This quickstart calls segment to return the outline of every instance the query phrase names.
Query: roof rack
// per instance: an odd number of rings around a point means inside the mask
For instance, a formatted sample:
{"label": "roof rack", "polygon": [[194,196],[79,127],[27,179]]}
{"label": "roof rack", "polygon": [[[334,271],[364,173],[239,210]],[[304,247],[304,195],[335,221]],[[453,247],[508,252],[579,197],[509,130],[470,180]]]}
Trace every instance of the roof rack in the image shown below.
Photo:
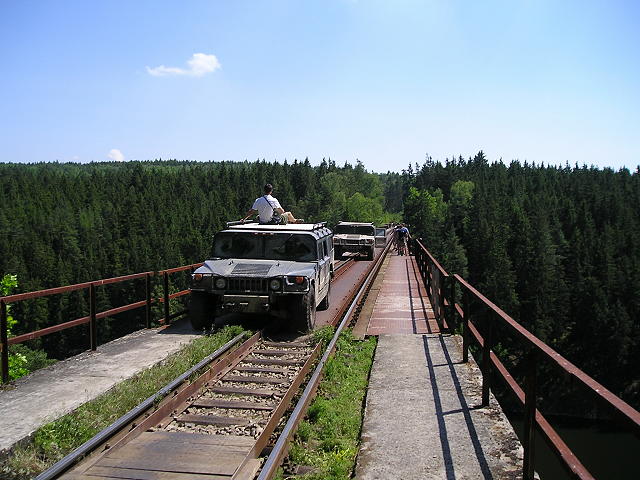
{"label": "roof rack", "polygon": [[226,225],[228,229],[231,226],[249,224],[253,223],[257,224],[260,223],[256,220],[240,220],[236,221],[226,222]]}
{"label": "roof rack", "polygon": [[255,220],[244,221],[245,220],[226,222],[226,228],[237,227],[247,225],[247,228],[255,227],[259,229],[274,227],[277,229],[282,229],[286,230],[287,228],[295,230],[302,229],[307,231],[320,229],[326,227],[327,222],[305,223],[277,224],[262,224]]}

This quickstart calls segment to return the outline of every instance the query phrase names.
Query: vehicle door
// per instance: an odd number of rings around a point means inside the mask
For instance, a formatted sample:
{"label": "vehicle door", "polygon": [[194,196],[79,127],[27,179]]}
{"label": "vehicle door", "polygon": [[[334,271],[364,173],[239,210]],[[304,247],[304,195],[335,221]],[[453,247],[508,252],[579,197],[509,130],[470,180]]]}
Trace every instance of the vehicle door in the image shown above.
{"label": "vehicle door", "polygon": [[329,238],[325,237],[318,240],[318,264],[319,268],[318,289],[318,295],[317,302],[323,299],[329,286],[331,270],[331,259],[330,255]]}
{"label": "vehicle door", "polygon": [[375,231],[375,246],[378,247],[383,247],[385,246],[387,242],[386,233],[386,229],[384,228],[376,228]]}

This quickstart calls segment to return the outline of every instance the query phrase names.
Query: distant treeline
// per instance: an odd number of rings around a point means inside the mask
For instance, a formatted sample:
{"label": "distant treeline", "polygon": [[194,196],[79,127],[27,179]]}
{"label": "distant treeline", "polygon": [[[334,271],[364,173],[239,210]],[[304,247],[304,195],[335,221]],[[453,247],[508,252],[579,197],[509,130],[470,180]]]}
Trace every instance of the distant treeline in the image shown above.
{"label": "distant treeline", "polygon": [[[72,163],[0,164],[0,274],[17,274],[18,288],[14,293],[54,287],[147,271],[159,270],[202,261],[210,254],[212,235],[230,221],[243,218],[267,182],[274,184],[274,195],[286,209],[307,221],[327,221],[331,224],[350,219],[384,223],[401,217],[401,194],[387,196],[398,199],[390,206],[385,204],[385,188],[381,176],[366,172],[361,163],[338,166],[330,159],[314,167],[306,160],[289,163],[245,162],[192,162],[162,161],[78,164]],[[88,315],[88,301],[86,291],[12,304],[13,317],[17,322],[11,332],[16,335]],[[57,359],[87,348],[87,327],[78,327],[31,342],[33,349],[43,348]],[[97,288],[98,312],[144,298],[144,286],[138,281],[132,286],[123,284]],[[138,327],[141,317],[139,310],[99,323],[100,344]],[[161,294],[160,285],[156,282],[155,293]]]}
{"label": "distant treeline", "polygon": [[[461,274],[501,308],[550,345],[636,407],[640,405],[640,172],[582,167],[549,167],[518,163],[489,163],[482,152],[472,158],[423,163],[397,173],[375,174],[367,172],[361,163],[338,165],[329,159],[314,167],[308,160],[289,163],[247,162],[192,162],[164,161],[76,164],[0,164],[0,274],[16,274],[21,292],[200,262],[209,255],[212,235],[228,221],[242,218],[267,182],[274,184],[274,194],[285,208],[308,221],[326,221],[332,226],[340,220],[372,221],[381,224],[404,217],[414,237],[419,237],[449,272]],[[12,333],[18,334],[87,315],[87,294],[79,293],[14,304],[12,312],[17,322]],[[79,327],[31,342],[32,349],[43,349],[57,358],[86,348],[87,328]],[[140,284],[133,289],[123,286],[98,288],[98,311],[142,299],[143,289]],[[139,326],[140,316],[130,312],[100,324],[100,343]],[[505,347],[505,352],[517,360],[521,353]],[[184,288],[184,280],[177,279],[175,288]]]}
{"label": "distant treeline", "polygon": [[[413,226],[415,236],[423,237],[426,245],[449,272],[460,274],[490,299],[537,336],[624,399],[640,408],[640,172],[582,167],[547,167],[518,163],[489,163],[482,152],[471,159],[454,159],[443,164],[428,160],[423,166],[403,172],[410,180],[404,206],[405,220]],[[558,412],[572,409],[565,396],[551,390],[546,398]],[[516,364],[525,357],[522,352],[501,345],[506,356]],[[560,377],[559,370],[545,369],[538,372],[544,382]],[[571,401],[580,402],[580,394],[577,390]]]}

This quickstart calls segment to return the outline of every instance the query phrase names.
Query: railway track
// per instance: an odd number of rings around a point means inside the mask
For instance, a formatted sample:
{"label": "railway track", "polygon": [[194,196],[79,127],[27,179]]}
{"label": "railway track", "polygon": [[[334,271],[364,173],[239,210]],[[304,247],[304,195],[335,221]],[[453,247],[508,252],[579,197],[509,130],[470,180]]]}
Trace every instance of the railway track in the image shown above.
{"label": "railway track", "polygon": [[[289,341],[270,341],[259,332],[240,344],[241,338],[235,339],[131,412],[35,479],[139,479],[143,480],[254,479],[263,464],[261,456],[272,450],[260,475],[261,479],[271,478],[284,454],[287,443],[315,392],[324,363],[333,350],[338,337],[379,268],[388,247],[371,266],[362,286],[354,286],[353,296],[341,311],[342,321],[324,353],[321,344],[314,344],[309,335]],[[303,384],[311,376],[286,425],[283,419]],[[336,265],[336,276],[347,270],[354,260],[349,258]],[[205,368],[204,372],[191,382],[186,381]],[[282,431],[278,438],[273,437],[278,426]]]}

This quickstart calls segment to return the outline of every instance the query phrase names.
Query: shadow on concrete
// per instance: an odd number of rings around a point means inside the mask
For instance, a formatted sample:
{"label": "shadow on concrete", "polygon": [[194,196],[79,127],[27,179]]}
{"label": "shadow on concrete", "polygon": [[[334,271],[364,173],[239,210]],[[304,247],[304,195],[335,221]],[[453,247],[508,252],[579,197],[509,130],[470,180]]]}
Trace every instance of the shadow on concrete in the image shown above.
{"label": "shadow on concrete", "polygon": [[423,345],[432,388],[442,449],[443,458],[445,466],[447,480],[454,480],[456,479],[450,445],[444,416],[462,412],[475,453],[484,479],[489,480],[493,479],[485,454],[483,450],[474,424],[470,414],[470,410],[480,408],[480,406],[469,407],[464,396],[461,385],[445,343],[442,336],[437,336],[444,354],[448,363],[438,366],[448,366],[461,408],[458,410],[453,410],[445,412],[442,407],[438,385],[436,377],[435,366],[432,361],[428,343],[428,337],[423,336]]}

